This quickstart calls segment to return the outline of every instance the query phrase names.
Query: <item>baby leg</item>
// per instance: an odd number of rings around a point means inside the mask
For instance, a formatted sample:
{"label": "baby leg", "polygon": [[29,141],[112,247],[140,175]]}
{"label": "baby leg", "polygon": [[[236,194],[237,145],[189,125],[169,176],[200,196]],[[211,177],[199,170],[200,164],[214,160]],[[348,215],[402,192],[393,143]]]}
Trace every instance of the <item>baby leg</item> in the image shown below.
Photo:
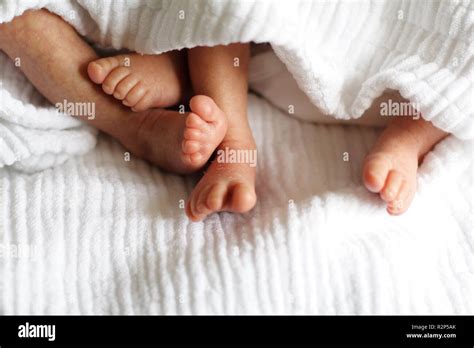
{"label": "baby leg", "polygon": [[[210,96],[224,112],[228,120],[228,130],[217,150],[222,151],[239,151],[256,152],[256,146],[247,119],[247,94],[248,90],[247,79],[249,52],[248,44],[233,44],[228,46],[206,47],[199,47],[189,50],[188,55],[191,82],[195,93]],[[255,166],[249,163],[231,163],[224,161],[219,161],[219,155],[216,160],[212,162],[192,193],[186,209],[188,216],[195,221],[201,220],[213,212],[224,211],[243,213],[253,208],[256,202],[255,185]]]}
{"label": "baby leg", "polygon": [[[379,194],[382,199],[387,203],[387,211],[393,215],[403,214],[408,208],[416,191],[416,176],[419,164],[427,152],[442,139],[447,135],[447,134],[434,126],[431,122],[426,121],[421,118],[416,119],[406,115],[394,118],[378,139],[373,149],[365,158],[363,172],[363,181],[368,190]],[[389,98],[398,102],[408,102],[400,96],[387,94],[385,100]]]}
{"label": "baby leg", "polygon": [[182,146],[188,116],[193,121],[199,121],[203,134],[212,134],[205,141],[210,140],[215,133],[225,133],[226,124],[224,115],[210,98],[203,97],[191,102],[192,112],[183,114],[173,111],[156,109],[135,113],[106,95],[90,81],[87,75],[87,67],[89,62],[97,60],[97,56],[90,46],[86,44],[71,26],[57,16],[45,10],[28,11],[11,22],[0,25],[0,49],[13,59],[21,57],[21,69],[33,85],[53,104],[65,101],[94,103],[96,115],[94,119],[80,118],[85,122],[109,134],[120,142],[135,155],[173,172],[184,173],[194,172],[206,162],[202,157],[197,161],[191,161],[188,155],[183,152]]}

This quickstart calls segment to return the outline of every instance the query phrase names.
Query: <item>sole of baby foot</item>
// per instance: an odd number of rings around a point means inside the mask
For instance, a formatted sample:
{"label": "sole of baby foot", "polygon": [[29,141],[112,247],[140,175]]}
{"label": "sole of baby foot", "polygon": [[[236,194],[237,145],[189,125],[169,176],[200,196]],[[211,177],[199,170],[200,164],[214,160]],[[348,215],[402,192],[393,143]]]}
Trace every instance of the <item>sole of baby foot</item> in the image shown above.
{"label": "sole of baby foot", "polygon": [[183,98],[188,81],[187,82],[185,60],[182,56],[183,54],[175,51],[158,55],[127,54],[98,59],[89,63],[87,71],[90,79],[95,83],[101,85],[104,92],[112,96],[134,111],[139,112],[152,108],[169,107],[179,103]]}
{"label": "sole of baby foot", "polygon": [[416,177],[418,166],[417,152],[411,149],[396,151],[380,151],[369,154],[364,161],[363,180],[366,187],[371,192],[378,193],[381,199],[387,203],[387,212],[392,215],[399,215],[405,212],[409,207],[412,201],[416,191]]}
{"label": "sole of baby foot", "polygon": [[[188,155],[184,154],[182,148],[186,126],[187,118],[191,113],[182,114],[176,111],[165,109],[153,109],[138,113],[129,112],[128,123],[121,126],[116,137],[134,156],[148,161],[167,171],[178,174],[188,174],[193,173],[203,168],[207,161],[203,156],[201,161],[189,161]],[[215,133],[209,132],[207,141],[210,142],[211,137],[217,144],[222,136],[221,132],[225,133],[225,121]],[[211,147],[208,152],[212,154]],[[208,154],[201,150],[204,155]]]}
{"label": "sole of baby foot", "polygon": [[183,162],[193,167],[201,167],[207,162],[217,147],[222,141],[227,131],[228,124],[226,115],[216,104],[212,98],[201,95],[197,95],[190,99],[190,111],[186,117],[185,127],[183,133],[183,140],[181,145]]}
{"label": "sole of baby foot", "polygon": [[[246,163],[221,163],[215,159],[210,165],[201,179],[193,191],[186,205],[186,212],[188,217],[195,222],[200,221],[210,214],[223,211],[237,213],[245,213],[251,210],[255,206],[257,199],[255,188],[255,183],[256,169],[252,164]],[[248,151],[256,151],[252,144],[246,144],[241,146],[235,145],[228,147],[220,146],[220,149],[224,148],[231,149],[248,149]]]}

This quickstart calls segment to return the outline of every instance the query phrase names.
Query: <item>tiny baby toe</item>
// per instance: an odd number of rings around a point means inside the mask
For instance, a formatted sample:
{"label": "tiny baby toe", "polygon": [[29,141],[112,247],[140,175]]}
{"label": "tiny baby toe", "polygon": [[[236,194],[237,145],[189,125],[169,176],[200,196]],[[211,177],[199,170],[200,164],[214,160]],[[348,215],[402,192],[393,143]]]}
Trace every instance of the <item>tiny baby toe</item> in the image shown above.
{"label": "tiny baby toe", "polygon": [[388,203],[387,210],[391,215],[398,215],[404,213],[408,208],[411,202],[412,197],[411,187],[407,181],[404,181],[401,186],[399,191],[396,197],[393,201]]}
{"label": "tiny baby toe", "polygon": [[120,56],[110,56],[112,57],[107,57],[98,59],[94,62],[98,65],[105,71],[108,73],[114,69],[121,66],[122,64],[122,60],[118,57]]}
{"label": "tiny baby toe", "polygon": [[197,165],[201,164],[203,160],[203,155],[201,153],[197,152],[192,154],[191,154],[189,159],[192,164]]}
{"label": "tiny baby toe", "polygon": [[106,77],[106,73],[102,66],[95,61],[88,64],[87,71],[89,77],[93,82],[97,84],[101,84],[105,78]]}
{"label": "tiny baby toe", "polygon": [[109,75],[112,70],[120,66],[119,58],[114,57],[109,57],[105,58],[102,58],[89,63],[87,71],[89,76],[94,83],[98,84],[102,84],[107,76]]}
{"label": "tiny baby toe", "polygon": [[200,128],[204,127],[206,123],[201,119],[201,117],[194,113],[190,112],[186,119],[186,127],[191,128]]}
{"label": "tiny baby toe", "polygon": [[192,219],[193,216],[191,210],[191,202],[192,196],[191,199],[190,197],[186,203],[185,210],[185,212],[188,217],[188,218]]}
{"label": "tiny baby toe", "polygon": [[195,199],[196,192],[196,188],[192,191],[191,196],[190,196],[186,205],[186,212],[189,218],[192,219],[194,218],[194,209],[193,207]]}
{"label": "tiny baby toe", "polygon": [[402,174],[396,171],[392,170],[387,177],[384,188],[380,191],[380,196],[384,201],[389,202],[393,201],[397,196],[404,181],[404,178]]}
{"label": "tiny baby toe", "polygon": [[129,91],[124,100],[124,104],[128,106],[135,106],[141,99],[146,94],[146,90],[143,85],[139,82]]}
{"label": "tiny baby toe", "polygon": [[367,157],[364,165],[363,174],[363,180],[365,185],[369,191],[374,192],[380,192],[384,186],[387,176],[388,172],[390,168],[387,164],[387,161],[383,159],[378,156],[373,156],[371,157]]}
{"label": "tiny baby toe", "polygon": [[213,110],[218,107],[211,98],[207,96],[201,95],[196,96],[192,97],[189,104],[192,111],[199,115],[206,121],[213,121]]}
{"label": "tiny baby toe", "polygon": [[225,198],[227,191],[227,186],[222,184],[216,184],[218,185],[214,185],[212,189],[209,193],[206,200],[206,204],[208,208],[209,209],[214,212],[219,210],[222,209]]}
{"label": "tiny baby toe", "polygon": [[231,200],[231,207],[233,212],[243,213],[247,212],[253,208],[256,202],[256,197],[255,192],[244,184],[238,184],[232,189]]}
{"label": "tiny baby toe", "polygon": [[190,205],[191,219],[194,221],[198,221],[202,220],[203,216],[199,213],[198,208],[198,199],[202,192],[202,189],[199,189],[199,191],[193,193],[193,194],[190,201]]}
{"label": "tiny baby toe", "polygon": [[398,198],[394,200],[387,205],[387,210],[389,214],[394,215],[398,215],[402,213],[406,210],[405,203],[402,199],[398,199]]}
{"label": "tiny baby toe", "polygon": [[116,87],[113,95],[116,99],[123,100],[125,99],[128,94],[134,87],[138,82],[134,76],[133,75],[129,75],[120,82]]}
{"label": "tiny baby toe", "polygon": [[196,152],[199,151],[200,147],[200,143],[196,141],[190,140],[184,140],[182,144],[182,149],[185,154],[191,154]]}
{"label": "tiny baby toe", "polygon": [[151,108],[152,106],[153,96],[147,91],[141,99],[133,106],[132,110],[136,112],[139,112],[147,110]]}
{"label": "tiny baby toe", "polygon": [[199,215],[208,215],[210,212],[206,204],[207,198],[209,194],[209,192],[213,189],[213,185],[209,185],[204,188],[203,188],[198,197],[196,206],[196,210]]}
{"label": "tiny baby toe", "polygon": [[199,129],[193,128],[186,128],[184,131],[184,139],[191,140],[197,140],[201,138],[202,134],[202,133]]}
{"label": "tiny baby toe", "polygon": [[122,80],[127,77],[130,73],[129,69],[123,67],[119,67],[119,68],[114,69],[105,79],[102,85],[102,88],[105,93],[111,95],[114,93],[116,87],[119,83]]}

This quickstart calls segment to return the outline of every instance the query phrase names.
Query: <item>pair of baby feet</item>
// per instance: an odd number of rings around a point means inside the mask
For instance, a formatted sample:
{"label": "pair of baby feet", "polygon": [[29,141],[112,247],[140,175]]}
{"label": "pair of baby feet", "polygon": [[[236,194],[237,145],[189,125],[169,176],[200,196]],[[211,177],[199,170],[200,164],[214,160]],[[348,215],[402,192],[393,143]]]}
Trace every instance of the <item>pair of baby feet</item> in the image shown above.
{"label": "pair of baby feet", "polygon": [[[180,112],[164,109],[183,101],[188,83],[183,73],[182,58],[170,52],[160,55],[141,55],[137,54],[123,55],[99,59],[89,64],[88,69],[89,78],[95,83],[100,85],[105,93],[112,96],[136,113],[132,118],[132,126],[136,131],[119,140],[130,150],[139,156],[168,170],[179,173],[191,173],[202,169],[219,146],[223,148],[231,146],[238,148],[253,147],[252,139],[228,145],[223,141],[228,128],[226,115],[210,97],[200,95],[192,97],[189,103],[191,112]],[[221,163],[213,160],[193,191],[186,205],[186,213],[193,222],[201,220],[213,212],[224,211],[243,213],[252,209],[256,203],[255,184],[255,169],[245,164]]]}
{"label": "pair of baby feet", "polygon": [[[222,142],[227,131],[227,117],[211,98],[204,96],[194,96],[190,102],[191,112],[182,115],[174,111],[152,108],[162,108],[174,105],[182,99],[186,83],[179,67],[179,57],[167,54],[157,56],[132,54],[100,59],[89,64],[88,73],[92,81],[101,85],[104,92],[111,95],[139,114],[140,133],[137,139],[129,139],[130,143],[127,147],[133,148],[139,140],[147,146],[137,151],[140,156],[174,172],[185,173],[195,172],[204,166],[218,146],[227,147]],[[395,129],[389,129],[381,137],[373,150],[366,158],[363,171],[363,181],[369,191],[377,193],[387,204],[387,211],[394,216],[407,211],[415,192],[418,163],[417,144]],[[252,209],[256,201],[255,188],[255,169],[245,164],[218,163],[213,161],[191,195],[186,207],[187,214],[193,222],[201,220],[213,212],[226,211],[243,213]],[[231,146],[239,148],[250,148],[255,146],[250,139]]]}

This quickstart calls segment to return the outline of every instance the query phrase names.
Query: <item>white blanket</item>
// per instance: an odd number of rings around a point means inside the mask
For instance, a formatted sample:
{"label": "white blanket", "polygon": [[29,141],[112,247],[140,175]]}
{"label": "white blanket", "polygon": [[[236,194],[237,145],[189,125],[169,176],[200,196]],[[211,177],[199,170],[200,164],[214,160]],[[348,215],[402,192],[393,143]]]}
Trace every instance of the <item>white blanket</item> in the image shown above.
{"label": "white blanket", "polygon": [[[126,48],[145,53],[155,53],[199,45],[215,45],[240,41],[270,42],[278,56],[286,65],[301,88],[322,112],[343,119],[358,118],[386,88],[399,90],[402,95],[414,103],[425,119],[432,120],[435,125],[463,139],[471,139],[474,135],[471,76],[474,48],[472,33],[474,20],[469,0],[459,1],[354,1],[350,0],[332,1],[293,0],[281,1],[249,0],[152,0],[148,1],[42,0],[5,0],[0,5],[0,23],[10,20],[27,9],[44,7],[60,15],[81,33],[97,43],[118,49]],[[32,171],[60,163],[72,155],[83,154],[95,145],[92,131],[75,120],[58,114],[54,107],[46,104],[32,92],[31,87],[15,65],[2,56],[0,60],[1,95],[0,114],[0,167],[12,165],[20,169]]]}
{"label": "white blanket", "polygon": [[[0,312],[5,313],[382,313],[474,313],[474,244],[472,228],[472,142],[473,136],[470,70],[472,66],[472,41],[469,36],[473,20],[468,11],[470,2],[378,1],[323,1],[162,1],[27,1],[7,1],[0,5],[0,21],[7,21],[29,8],[46,7],[72,23],[80,33],[103,45],[155,53],[177,48],[241,41],[271,42],[279,58],[284,62],[303,91],[322,112],[341,118],[357,118],[385,88],[394,88],[418,105],[425,118],[455,135],[446,139],[429,155],[420,171],[418,195],[409,211],[401,217],[389,217],[376,197],[366,192],[359,181],[361,160],[375,139],[374,129],[315,125],[292,119],[261,99],[250,97],[249,114],[259,147],[258,205],[250,215],[215,214],[202,223],[190,224],[179,206],[193,188],[191,180],[163,173],[136,159],[124,165],[122,148],[103,137],[94,152],[95,132],[72,118],[57,114],[33,89],[12,62],[1,56],[0,151],[0,252]],[[57,166],[35,174],[19,173],[17,169],[31,172],[53,166]],[[19,247],[31,247],[19,256]],[[343,161],[343,153],[348,152],[351,160]]]}
{"label": "white blanket", "polygon": [[[249,114],[260,152],[257,191],[259,201],[254,211],[247,215],[215,214],[201,223],[189,223],[179,202],[188,196],[193,186],[193,179],[166,174],[138,159],[124,163],[124,149],[107,138],[101,138],[95,151],[31,176],[8,169],[0,171],[0,193],[3,255],[0,259],[0,312],[4,314],[144,314],[148,313],[241,314],[332,314],[437,314],[474,313],[474,238],[472,230],[472,163],[456,160],[452,153],[457,141],[453,137],[439,145],[427,159],[421,170],[419,191],[409,211],[401,217],[389,217],[381,201],[362,187],[360,180],[361,161],[376,137],[376,131],[369,128],[313,125],[289,118],[263,100],[250,96]],[[350,162],[342,161],[345,150],[350,152]]]}

